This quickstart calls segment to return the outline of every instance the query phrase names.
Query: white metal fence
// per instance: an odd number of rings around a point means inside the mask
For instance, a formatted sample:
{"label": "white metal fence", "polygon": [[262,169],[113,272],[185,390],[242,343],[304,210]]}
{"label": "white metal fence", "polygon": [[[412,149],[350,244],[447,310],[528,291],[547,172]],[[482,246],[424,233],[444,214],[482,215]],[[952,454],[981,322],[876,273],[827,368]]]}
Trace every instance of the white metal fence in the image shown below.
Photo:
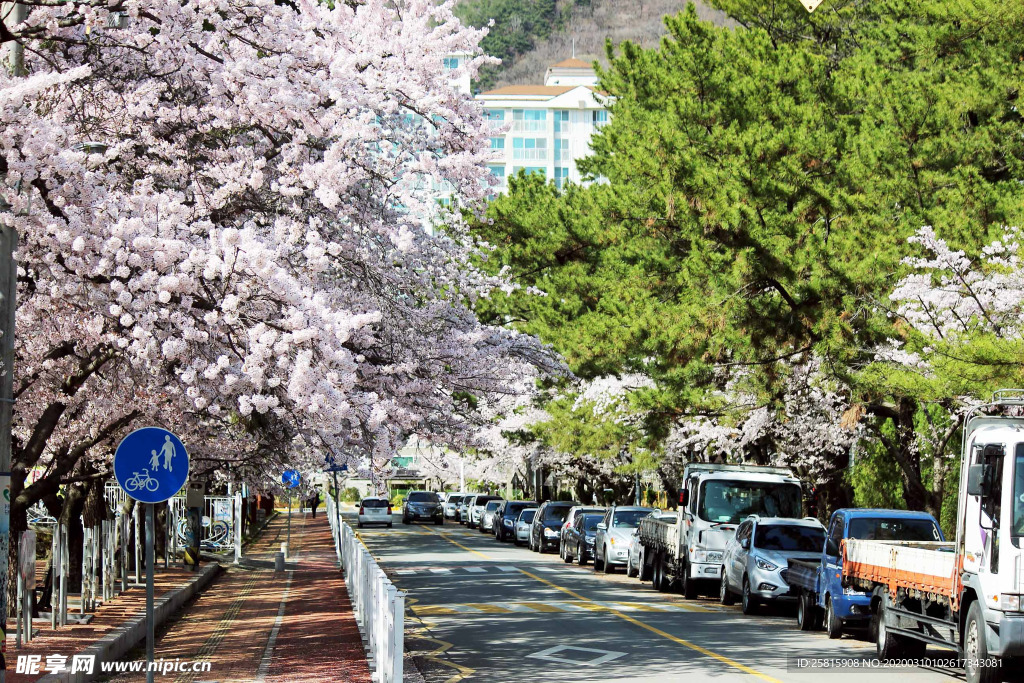
{"label": "white metal fence", "polygon": [[374,668],[373,678],[378,683],[400,683],[403,679],[404,633],[404,614],[405,594],[397,590],[364,546],[355,535],[347,523],[341,521],[332,499],[328,497],[327,511],[340,563],[343,569],[348,593],[355,612],[358,625],[369,646],[371,662]]}

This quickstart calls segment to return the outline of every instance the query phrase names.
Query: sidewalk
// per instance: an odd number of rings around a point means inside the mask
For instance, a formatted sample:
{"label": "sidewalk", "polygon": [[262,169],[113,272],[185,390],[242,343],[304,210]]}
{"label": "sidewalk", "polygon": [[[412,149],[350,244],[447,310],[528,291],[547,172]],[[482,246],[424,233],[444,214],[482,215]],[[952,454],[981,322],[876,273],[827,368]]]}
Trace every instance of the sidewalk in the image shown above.
{"label": "sidewalk", "polygon": [[[250,549],[240,565],[231,566],[157,637],[155,649],[156,659],[210,662],[209,672],[180,674],[172,680],[188,683],[199,681],[257,681],[280,683],[302,680],[370,683],[368,664],[335,555],[330,529],[324,513],[316,517],[292,512],[291,554],[285,573],[274,573],[274,557],[286,535],[287,513],[276,517]],[[123,675],[112,680],[122,682],[141,680],[136,676]],[[132,652],[136,658],[144,658],[144,652]]]}
{"label": "sidewalk", "polygon": [[[26,683],[38,680],[48,673],[44,668],[48,656],[64,656],[69,667],[72,655],[79,654],[131,620],[145,614],[146,590],[144,584],[138,586],[130,585],[128,591],[101,605],[93,613],[94,619],[87,625],[70,624],[51,631],[48,620],[35,619],[34,626],[39,632],[35,639],[19,648],[15,648],[13,637],[8,638],[6,654],[8,668],[7,679],[10,683]],[[154,580],[156,600],[186,586],[198,573],[175,567],[166,569],[157,566]],[[24,655],[41,657],[42,666],[40,675],[15,674],[17,658]],[[8,624],[12,628],[14,623],[12,619]]]}

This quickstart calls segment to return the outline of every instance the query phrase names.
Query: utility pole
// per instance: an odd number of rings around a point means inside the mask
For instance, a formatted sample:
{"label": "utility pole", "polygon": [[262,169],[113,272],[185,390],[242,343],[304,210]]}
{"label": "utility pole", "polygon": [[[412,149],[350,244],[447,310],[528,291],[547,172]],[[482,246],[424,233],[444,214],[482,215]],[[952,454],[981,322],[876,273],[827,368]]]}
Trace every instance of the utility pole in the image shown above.
{"label": "utility pole", "polygon": [[[13,381],[16,295],[16,265],[12,257],[18,240],[14,226],[0,220],[0,362],[2,366],[0,377],[0,493],[3,497],[0,501],[0,639],[0,643],[6,642],[8,605],[8,581],[10,538],[10,476],[12,452]],[[23,45],[16,41],[8,43],[8,58],[12,76],[21,77],[25,76]],[[20,3],[4,3],[3,23],[9,28],[24,22],[27,16],[27,7]],[[0,654],[0,683],[6,680],[6,660],[4,654]],[[0,204],[0,211],[9,208]]]}

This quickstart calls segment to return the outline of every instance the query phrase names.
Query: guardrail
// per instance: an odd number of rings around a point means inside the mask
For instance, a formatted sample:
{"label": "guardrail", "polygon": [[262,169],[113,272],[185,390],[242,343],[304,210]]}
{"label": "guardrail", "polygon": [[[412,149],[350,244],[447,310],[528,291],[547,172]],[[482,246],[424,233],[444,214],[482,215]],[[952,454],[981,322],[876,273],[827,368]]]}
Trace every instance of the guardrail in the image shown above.
{"label": "guardrail", "polygon": [[369,649],[369,657],[374,670],[372,679],[378,683],[401,683],[403,678],[404,634],[404,615],[405,593],[398,591],[348,525],[341,520],[333,500],[328,498],[328,513],[340,563],[343,569],[348,593],[355,612],[357,622]]}

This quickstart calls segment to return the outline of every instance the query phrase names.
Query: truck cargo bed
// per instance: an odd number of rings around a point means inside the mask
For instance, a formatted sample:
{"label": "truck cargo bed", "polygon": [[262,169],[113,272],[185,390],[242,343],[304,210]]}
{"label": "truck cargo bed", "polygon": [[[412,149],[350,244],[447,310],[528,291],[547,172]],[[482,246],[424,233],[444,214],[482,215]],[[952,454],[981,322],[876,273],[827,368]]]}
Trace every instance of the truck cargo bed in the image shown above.
{"label": "truck cargo bed", "polygon": [[953,542],[919,542],[848,539],[844,544],[843,578],[887,586],[892,591],[899,587],[951,597],[953,591],[956,560]]}
{"label": "truck cargo bed", "polygon": [[820,559],[816,560],[790,560],[788,564],[788,571],[787,580],[790,586],[794,588],[800,588],[809,591],[817,591],[817,582],[818,570],[820,566]]}

